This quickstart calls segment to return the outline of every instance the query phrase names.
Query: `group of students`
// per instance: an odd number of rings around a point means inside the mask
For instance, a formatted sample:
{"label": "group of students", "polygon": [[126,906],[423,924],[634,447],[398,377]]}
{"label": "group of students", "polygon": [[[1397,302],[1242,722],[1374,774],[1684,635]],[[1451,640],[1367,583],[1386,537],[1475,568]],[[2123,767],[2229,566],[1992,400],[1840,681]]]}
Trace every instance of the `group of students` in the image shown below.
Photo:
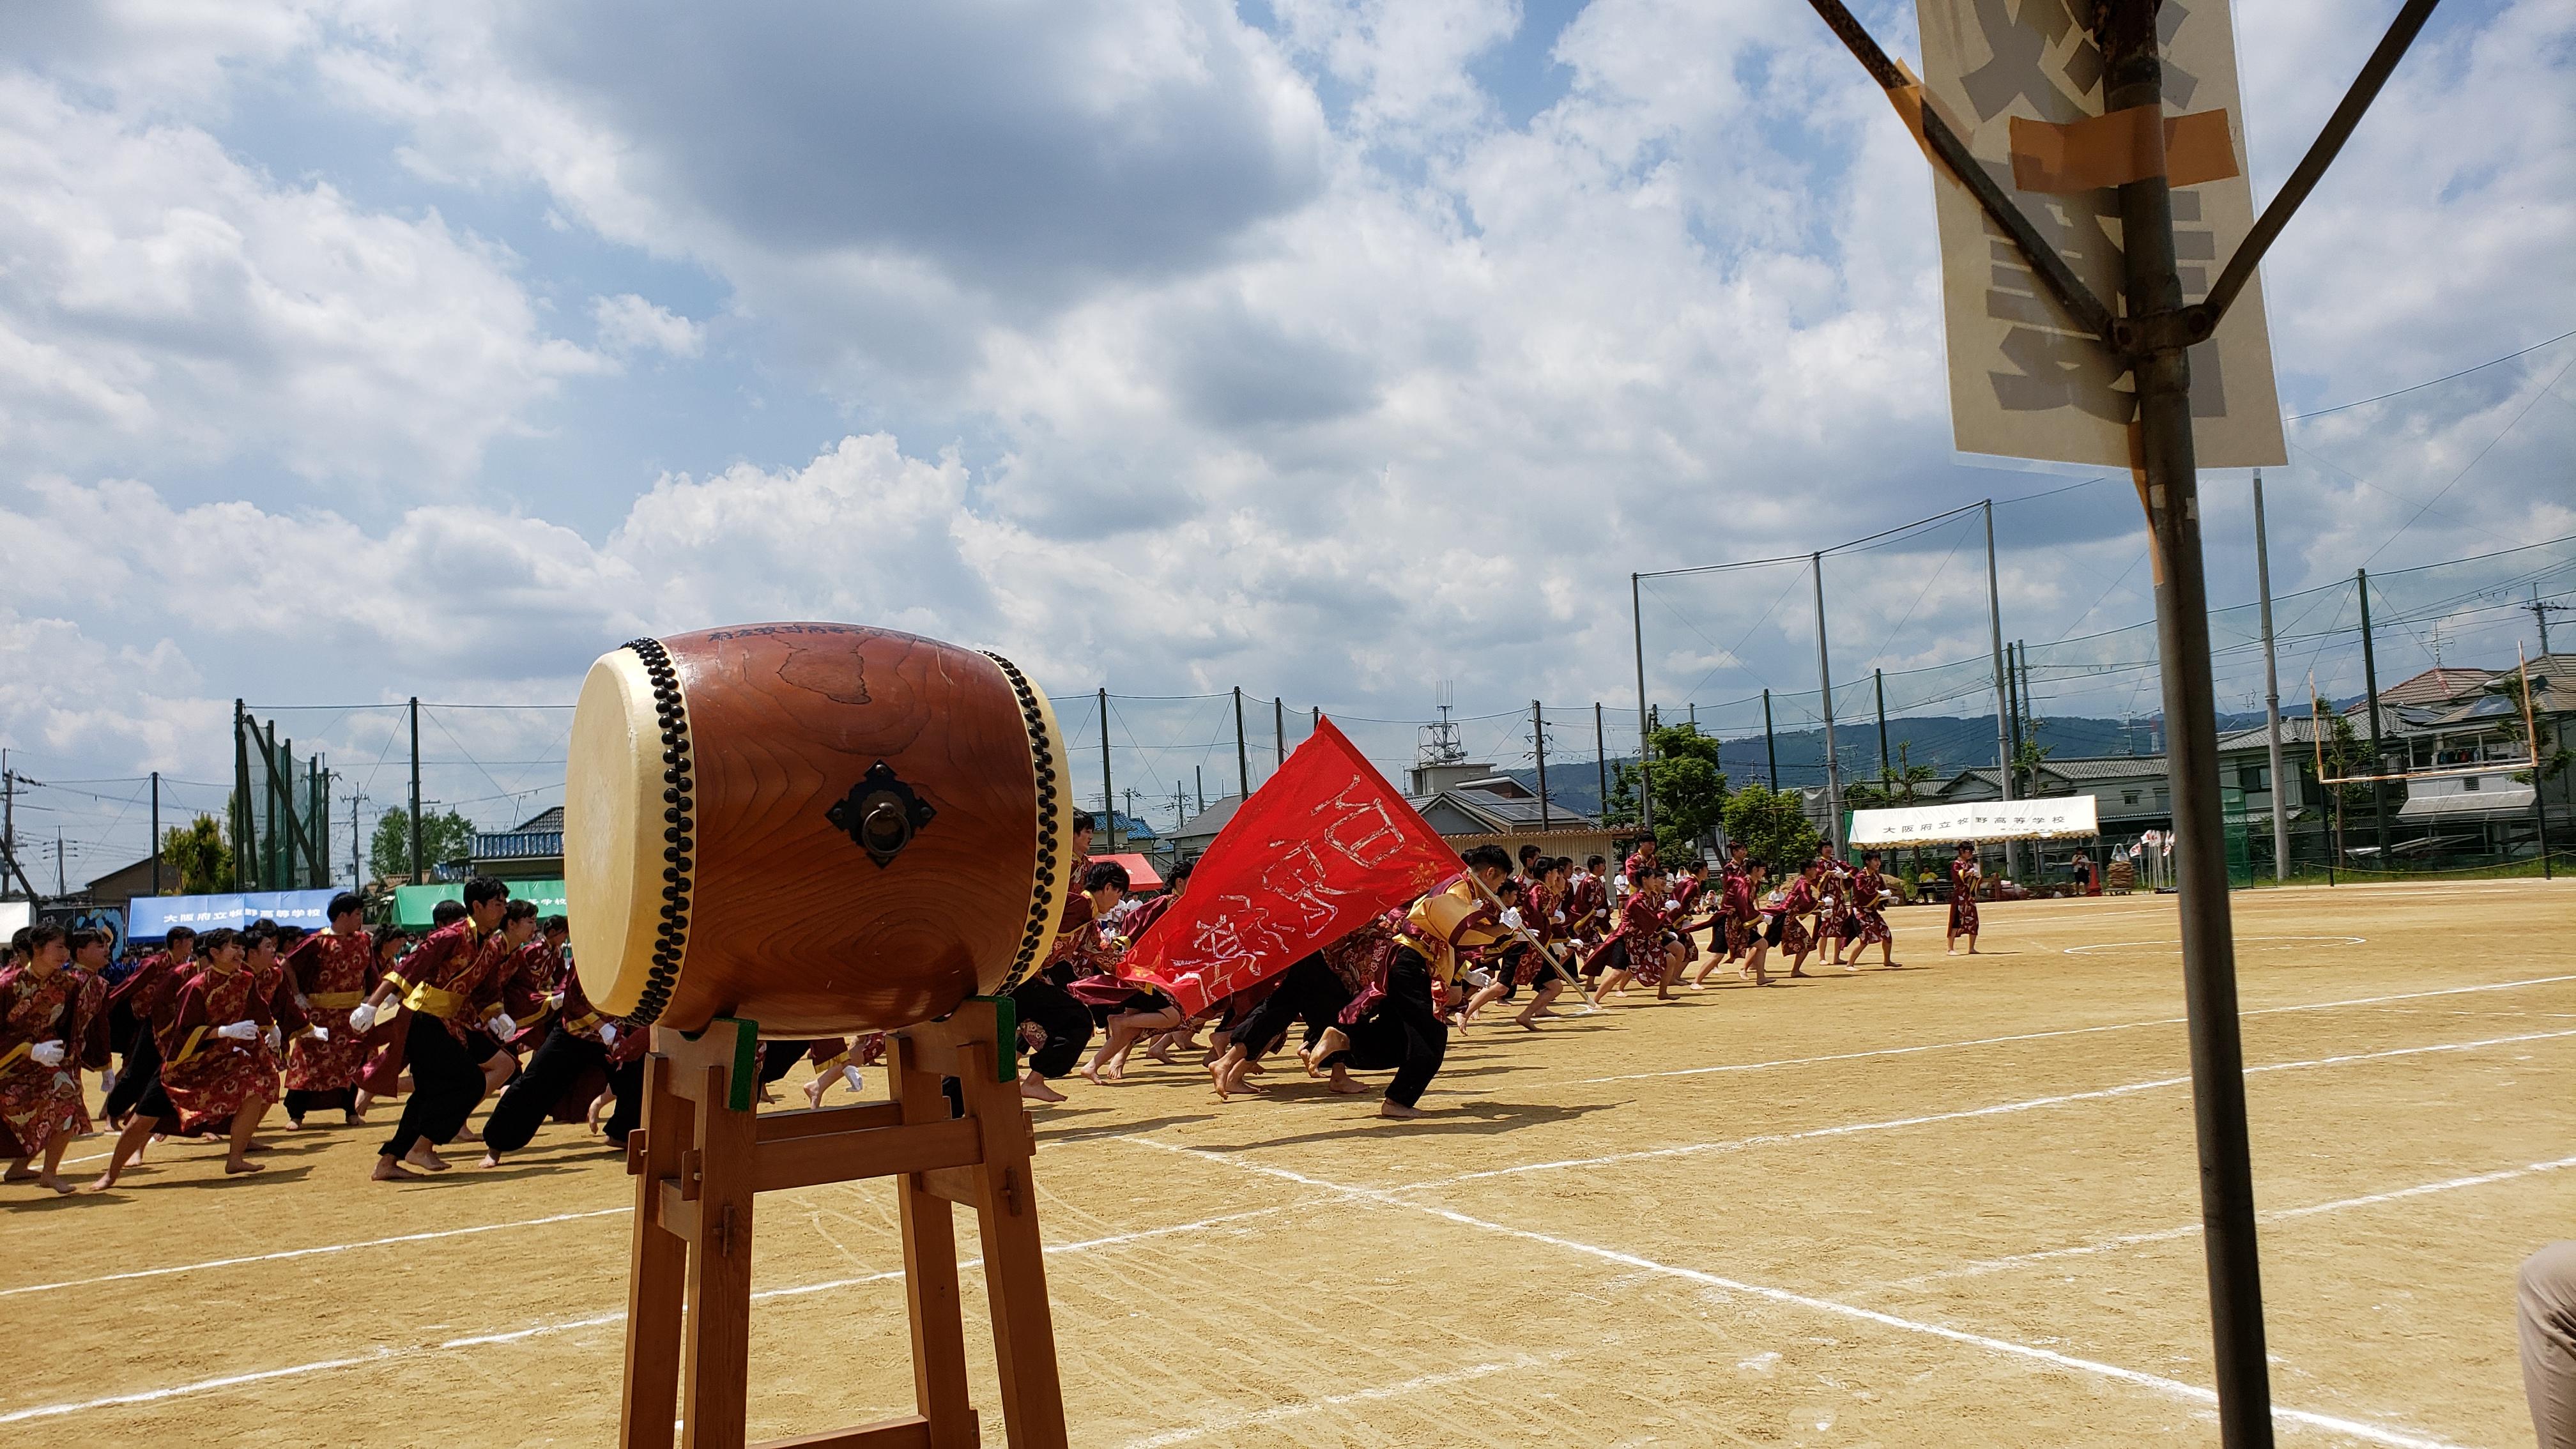
{"label": "group of students", "polygon": [[[475,878],[416,942],[403,929],[368,930],[357,895],[342,892],[328,907],[329,927],[314,933],[261,920],[240,928],[173,929],[162,948],[111,983],[106,932],[38,924],[17,932],[0,973],[0,1150],[13,1163],[5,1177],[70,1193],[59,1171],[68,1143],[95,1130],[83,1073],[100,1072],[107,1090],[103,1114],[118,1136],[93,1189],[110,1189],[156,1139],[215,1137],[227,1143],[226,1173],[257,1173],[258,1131],[277,1105],[296,1129],[314,1112],[336,1110],[358,1124],[376,1100],[402,1097],[401,1121],[378,1155],[374,1177],[390,1181],[450,1167],[436,1149],[458,1140],[481,1143],[486,1167],[526,1144],[544,1118],[601,1125],[619,1143],[639,1118],[643,1037],[591,1007],[564,953],[569,932],[562,916],[540,919],[534,903],[510,900],[503,881]],[[479,1134],[467,1125],[474,1108],[497,1091],[500,1096]]]}
{"label": "group of students", "polygon": [[[567,958],[567,923],[511,898],[501,880],[473,879],[416,942],[400,927],[371,933],[352,893],[333,899],[328,929],[311,934],[265,921],[201,934],[177,927],[160,951],[111,984],[106,933],[39,925],[18,932],[0,976],[0,1151],[11,1179],[71,1192],[58,1172],[67,1143],[94,1130],[82,1073],[105,1075],[107,1124],[119,1133],[94,1189],[109,1189],[155,1139],[212,1136],[228,1143],[227,1173],[258,1172],[256,1134],[276,1104],[299,1129],[311,1112],[336,1110],[356,1124],[377,1100],[402,1097],[401,1118],[375,1158],[374,1178],[393,1181],[448,1169],[441,1146],[479,1142],[486,1168],[526,1145],[545,1119],[587,1124],[621,1146],[639,1118],[646,1033],[593,1008]],[[1480,846],[1464,851],[1461,872],[1414,901],[1383,912],[1264,981],[1194,1013],[1120,969],[1127,950],[1187,890],[1190,866],[1175,868],[1163,895],[1139,900],[1119,863],[1088,860],[1088,818],[1076,823],[1077,882],[1045,964],[1014,990],[1025,1097],[1059,1103],[1059,1080],[1118,1081],[1137,1048],[1166,1065],[1195,1050],[1221,1099],[1262,1089],[1250,1080],[1297,1029],[1304,1069],[1340,1093],[1365,1092],[1352,1071],[1391,1071],[1379,1113],[1409,1118],[1445,1059],[1449,1037],[1498,1004],[1517,1003],[1513,1024],[1535,1032],[1569,990],[1594,1009],[1638,988],[1666,1001],[1730,966],[1754,986],[1772,985],[1776,960],[1802,978],[1810,961],[1856,971],[1873,943],[1882,967],[1898,967],[1884,908],[1893,900],[1876,851],[1849,865],[1826,851],[1778,884],[1739,842],[1712,879],[1702,862],[1666,867],[1648,840],[1612,875],[1605,862]],[[804,1097],[818,1108],[834,1085],[865,1091],[862,1070],[885,1055],[883,1034],[763,1044],[761,1097],[801,1059],[814,1069]],[[1950,949],[1975,948],[1980,874],[1971,844],[1951,862]],[[479,1135],[469,1119],[497,1092]]]}
{"label": "group of students", "polygon": [[[1180,1050],[1198,1050],[1220,1099],[1260,1088],[1249,1080],[1294,1029],[1302,1029],[1301,1062],[1335,1092],[1364,1092],[1350,1071],[1391,1070],[1379,1113],[1410,1118],[1445,1057],[1449,1034],[1526,991],[1513,1023],[1534,1032],[1569,989],[1593,1007],[1640,987],[1670,1000],[1677,985],[1704,991],[1712,974],[1729,965],[1756,987],[1773,983],[1767,964],[1785,957],[1790,977],[1805,977],[1808,960],[1856,972],[1873,943],[1882,968],[1898,968],[1885,909],[1896,899],[1874,850],[1850,864],[1825,851],[1773,889],[1767,865],[1735,843],[1713,886],[1703,863],[1666,868],[1649,839],[1611,877],[1597,854],[1582,864],[1524,845],[1517,860],[1495,845],[1464,851],[1461,873],[1408,905],[1386,911],[1266,980],[1191,1015],[1152,985],[1119,975],[1127,946],[1186,890],[1188,867],[1176,871],[1167,893],[1141,905],[1129,898],[1127,873],[1113,861],[1086,864],[1046,966],[1012,993],[1028,1054],[1021,1091],[1034,1101],[1063,1101],[1053,1082],[1074,1074],[1096,1083],[1116,1080],[1137,1044],[1168,1065]],[[1975,951],[1980,873],[1973,844],[1961,843],[1952,864],[1948,949]],[[1105,1034],[1089,1064],[1080,1061],[1096,1030]],[[1088,825],[1077,826],[1076,850],[1088,852]]]}

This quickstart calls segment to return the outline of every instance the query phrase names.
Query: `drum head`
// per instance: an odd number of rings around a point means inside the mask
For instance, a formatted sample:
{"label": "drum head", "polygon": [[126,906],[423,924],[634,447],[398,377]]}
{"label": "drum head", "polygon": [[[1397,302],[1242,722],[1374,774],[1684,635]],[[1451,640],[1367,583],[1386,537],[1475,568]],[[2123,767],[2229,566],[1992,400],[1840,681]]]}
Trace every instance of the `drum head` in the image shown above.
{"label": "drum head", "polygon": [[581,687],[568,750],[565,839],[587,847],[565,854],[565,891],[575,959],[584,990],[602,1012],[622,1017],[635,1011],[644,990],[659,929],[667,862],[661,849],[666,778],[653,689],[641,656],[622,647],[596,660]]}

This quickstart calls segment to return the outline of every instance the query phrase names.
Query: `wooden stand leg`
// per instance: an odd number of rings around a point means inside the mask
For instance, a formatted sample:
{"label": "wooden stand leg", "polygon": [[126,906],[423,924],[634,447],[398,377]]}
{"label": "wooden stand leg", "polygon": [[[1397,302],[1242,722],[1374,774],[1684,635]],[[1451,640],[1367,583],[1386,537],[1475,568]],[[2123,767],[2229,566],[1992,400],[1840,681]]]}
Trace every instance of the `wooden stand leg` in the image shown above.
{"label": "wooden stand leg", "polygon": [[695,1136],[692,1104],[670,1092],[671,1061],[656,1054],[645,1062],[643,1126],[630,1135],[628,1168],[636,1177],[620,1449],[668,1449],[672,1445],[681,1357],[682,1307],[689,1246],[686,1239],[665,1229],[659,1221],[658,1186],[678,1173],[684,1149]]}
{"label": "wooden stand leg", "polygon": [[[915,1373],[917,1413],[928,1423],[932,1449],[974,1449],[979,1440],[978,1423],[970,1401],[965,1362],[961,1299],[951,1203],[931,1192],[918,1172],[898,1178],[898,1196]],[[952,1113],[938,1076],[919,1070],[916,1048],[901,1035],[890,1040],[890,1077],[906,1124],[946,1121]]]}
{"label": "wooden stand leg", "polygon": [[[689,1270],[687,1354],[684,1364],[686,1449],[741,1449],[746,1441],[750,1266],[753,1222],[755,1114],[727,1105],[728,1068],[710,1065],[701,1078],[696,1184],[699,1231]],[[749,1024],[717,1024],[748,1032]]]}
{"label": "wooden stand leg", "polygon": [[965,1076],[965,1110],[978,1123],[983,1161],[974,1171],[980,1208],[979,1219],[1007,1441],[1012,1449],[1065,1449],[1067,1435],[1030,1164],[1033,1143],[1018,1085],[999,1070],[995,1037],[989,1032],[965,1051],[974,1069]]}

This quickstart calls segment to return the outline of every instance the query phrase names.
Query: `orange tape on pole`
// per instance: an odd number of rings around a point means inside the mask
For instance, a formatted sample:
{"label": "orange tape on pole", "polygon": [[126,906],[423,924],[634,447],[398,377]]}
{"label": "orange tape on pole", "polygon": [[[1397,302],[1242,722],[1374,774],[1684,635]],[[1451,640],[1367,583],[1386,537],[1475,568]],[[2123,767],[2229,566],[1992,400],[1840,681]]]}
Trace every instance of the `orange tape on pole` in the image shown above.
{"label": "orange tape on pole", "polygon": [[2177,187],[2239,176],[2225,110],[2212,110],[2164,118],[2160,127],[2152,123],[2159,111],[2142,105],[2063,125],[2012,116],[2008,122],[2015,189],[2027,192],[2060,193],[2111,187],[2160,174]]}

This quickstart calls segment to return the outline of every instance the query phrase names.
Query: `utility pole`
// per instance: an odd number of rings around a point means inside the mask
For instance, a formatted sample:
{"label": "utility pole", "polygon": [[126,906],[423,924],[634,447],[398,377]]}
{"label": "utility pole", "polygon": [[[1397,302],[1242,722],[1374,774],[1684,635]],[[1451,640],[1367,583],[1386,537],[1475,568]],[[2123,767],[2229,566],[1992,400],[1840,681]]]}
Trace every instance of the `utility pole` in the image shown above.
{"label": "utility pole", "polygon": [[1773,793],[1777,794],[1780,788],[1770,689],[1766,687],[1762,692],[1764,723],[1764,731],[1769,778],[1769,787]]}
{"label": "utility pole", "polygon": [[56,846],[57,878],[57,898],[68,894],[66,879],[66,856],[62,831],[58,826]]}
{"label": "utility pole", "polygon": [[[1990,644],[1993,666],[2000,790],[2000,799],[2007,802],[2015,798],[2011,770],[2012,757],[2009,690],[2000,625],[1999,587],[1992,498],[1982,500],[1987,558]],[[2015,846],[2009,841],[2004,844],[2007,875],[2015,872],[2017,857]]]}
{"label": "utility pole", "polygon": [[1108,727],[1108,697],[1104,686],[1098,690],[1098,702],[1101,733],[1101,764],[1103,780],[1103,801],[1104,813],[1107,817],[1105,832],[1111,853],[1118,848],[1118,802],[1111,775],[1111,754]]}
{"label": "utility pole", "polygon": [[424,881],[423,860],[423,824],[422,817],[419,700],[414,695],[409,702],[410,745],[409,826],[409,848],[411,884],[418,885]]}
{"label": "utility pole", "polygon": [[2535,582],[2531,587],[2531,601],[2525,607],[2534,614],[2537,625],[2540,655],[2545,661],[2551,652],[2548,638],[2549,614],[2555,612],[2570,612],[2570,606],[2547,603],[2541,597],[2539,585]]}
{"label": "utility pole", "polygon": [[1284,766],[1287,755],[1284,726],[1284,700],[1280,697],[1274,697],[1275,766]]}
{"label": "utility pole", "polygon": [[1874,668],[1873,673],[1875,695],[1878,745],[1882,784],[1888,783],[1892,776],[1887,733],[1883,669]]}
{"label": "utility pole", "polygon": [[1247,748],[1245,735],[1242,688],[1238,685],[1233,688],[1234,719],[1237,738],[1239,785],[1239,797],[1247,799],[1250,792]]}
{"label": "utility pole", "polygon": [[1194,796],[1196,813],[1205,813],[1206,807],[1204,792],[1204,765],[1193,765],[1195,787]]}
{"label": "utility pole", "polygon": [[1542,832],[1552,830],[1552,825],[1546,775],[1546,745],[1542,707],[1540,701],[1534,699],[1532,703],[1532,723]]}
{"label": "utility pole", "polygon": [[151,869],[152,894],[157,898],[162,892],[162,868],[163,842],[160,809],[160,776],[155,770],[151,775],[151,828],[152,832]]}
{"label": "utility pole", "polygon": [[1650,834],[1653,823],[1649,765],[1652,753],[1651,728],[1646,693],[1642,645],[1641,576],[1632,571],[1632,626],[1634,637],[1640,732],[1640,749],[1638,763],[1639,817],[1640,827]]}
{"label": "utility pole", "polygon": [[[2268,570],[2268,552],[2262,474],[2259,467],[2252,472],[2252,496],[2257,552],[2260,622],[2264,655],[2268,774],[2275,853],[2276,881],[2288,881],[2290,868],[2290,850],[2287,817],[2287,787],[2284,771],[2275,641]],[[2320,722],[2311,719],[2311,730]]]}
{"label": "utility pole", "polygon": [[1820,692],[1826,761],[1826,840],[1829,848],[1839,853],[1842,845],[1839,768],[1834,739],[1834,724],[1821,571],[1821,551],[1811,554],[1816,613]]}
{"label": "utility pole", "polygon": [[361,792],[353,792],[349,799],[351,836],[352,887],[353,893],[363,887],[363,861],[360,829],[362,808],[372,798]]}
{"label": "utility pole", "polygon": [[2356,569],[2356,578],[2364,666],[2368,733],[2371,751],[2370,785],[2380,870],[2388,869],[2390,832],[2385,794],[2385,781],[2380,778],[2386,771],[2382,740],[2380,697],[2376,682],[2375,653],[2366,570]]}
{"label": "utility pole", "polygon": [[1597,786],[1601,811],[1605,816],[1609,803],[1609,778],[1606,756],[1606,735],[1603,704],[1596,700],[1595,710]]}

